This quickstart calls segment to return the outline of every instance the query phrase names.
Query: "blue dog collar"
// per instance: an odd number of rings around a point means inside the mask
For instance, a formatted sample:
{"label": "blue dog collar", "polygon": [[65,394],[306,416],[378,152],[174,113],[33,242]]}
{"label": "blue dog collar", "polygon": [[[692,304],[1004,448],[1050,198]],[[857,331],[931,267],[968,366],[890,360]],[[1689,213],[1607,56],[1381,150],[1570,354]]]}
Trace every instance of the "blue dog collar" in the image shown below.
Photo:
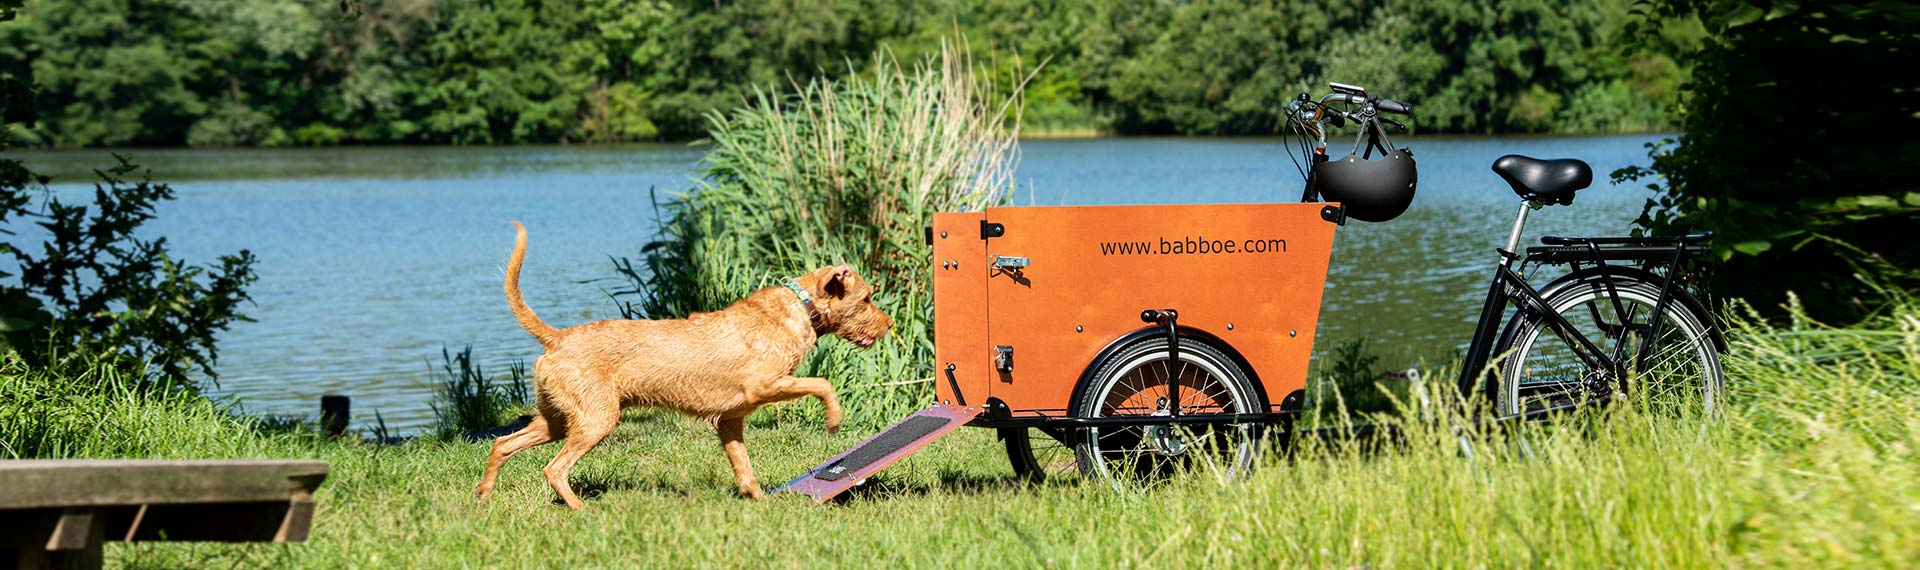
{"label": "blue dog collar", "polygon": [[798,298],[801,303],[811,309],[813,305],[813,300],[811,295],[795,280],[791,279],[783,280],[783,285],[794,293]]}
{"label": "blue dog collar", "polygon": [[809,320],[814,326],[816,335],[824,334],[821,324],[823,318],[814,303],[812,295],[799,285],[798,281],[791,279],[783,280],[783,285],[795,294],[806,312]]}

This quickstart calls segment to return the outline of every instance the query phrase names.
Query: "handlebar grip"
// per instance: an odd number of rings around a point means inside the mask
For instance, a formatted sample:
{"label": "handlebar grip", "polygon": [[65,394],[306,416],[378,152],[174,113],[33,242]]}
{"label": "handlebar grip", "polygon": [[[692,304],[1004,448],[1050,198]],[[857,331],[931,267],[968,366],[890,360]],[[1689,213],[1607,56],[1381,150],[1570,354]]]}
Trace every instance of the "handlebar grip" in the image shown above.
{"label": "handlebar grip", "polygon": [[1411,109],[1411,105],[1401,102],[1389,99],[1382,98],[1375,101],[1375,105],[1378,110],[1385,112],[1406,115],[1410,113]]}

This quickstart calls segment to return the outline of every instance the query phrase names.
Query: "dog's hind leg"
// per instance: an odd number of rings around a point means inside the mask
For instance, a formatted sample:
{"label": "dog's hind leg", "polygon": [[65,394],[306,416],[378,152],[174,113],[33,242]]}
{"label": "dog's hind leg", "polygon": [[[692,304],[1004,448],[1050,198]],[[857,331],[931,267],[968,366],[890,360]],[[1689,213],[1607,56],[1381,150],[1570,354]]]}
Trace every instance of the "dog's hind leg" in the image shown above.
{"label": "dog's hind leg", "polygon": [[544,414],[536,412],[528,425],[516,432],[496,439],[492,445],[486,469],[482,479],[474,492],[479,501],[486,501],[490,498],[500,470],[509,458],[515,454],[526,449],[553,441],[558,438],[563,426],[550,425]]}
{"label": "dog's hind leg", "polygon": [[757,484],[744,444],[744,417],[719,419],[717,431],[724,451],[734,471],[737,485],[740,494],[756,499],[764,498],[765,494]]}
{"label": "dog's hind leg", "polygon": [[830,433],[836,433],[842,421],[842,410],[833,388],[829,382],[823,378],[801,377],[783,377],[755,389],[752,405],[756,407],[809,396],[819,399],[825,407],[825,428]]}
{"label": "dog's hind leg", "polygon": [[560,452],[543,470],[546,480],[570,509],[579,510],[584,506],[571,488],[567,478],[571,470],[581,457],[614,431],[619,421],[619,410],[616,404],[608,410],[584,416],[580,414],[573,414],[566,429],[566,439]]}

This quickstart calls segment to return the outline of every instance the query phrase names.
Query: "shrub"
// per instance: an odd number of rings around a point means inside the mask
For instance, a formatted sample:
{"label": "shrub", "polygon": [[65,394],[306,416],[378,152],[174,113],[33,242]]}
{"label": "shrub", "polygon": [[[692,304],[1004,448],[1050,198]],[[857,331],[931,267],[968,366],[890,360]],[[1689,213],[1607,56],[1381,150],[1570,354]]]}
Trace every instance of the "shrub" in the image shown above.
{"label": "shrub", "polygon": [[[240,305],[251,300],[244,289],[256,279],[253,256],[246,250],[219,257],[216,265],[193,266],[171,257],[165,238],[145,239],[135,236],[143,224],[154,217],[157,205],[175,196],[169,185],[125,179],[139,168],[121,156],[116,167],[99,172],[92,204],[69,204],[43,193],[41,212],[33,210],[25,196],[46,179],[36,177],[29,183],[0,185],[6,208],[0,218],[33,217],[48,236],[38,254],[10,246],[0,247],[0,253],[15,262],[16,272],[0,271],[0,277],[18,275],[18,285],[0,285],[0,350],[15,350],[29,365],[59,367],[71,364],[84,368],[98,361],[122,360],[122,365],[146,371],[138,381],[147,385],[162,384],[192,390],[191,384],[184,381],[193,368],[217,379],[215,336],[233,322],[246,320]],[[0,160],[4,168],[25,170],[15,160]]]}
{"label": "shrub", "polygon": [[[1652,145],[1650,167],[1629,167],[1613,174],[1616,181],[1647,178],[1654,193],[1637,224],[1660,235],[1705,230],[1716,231],[1715,255],[1723,261],[1713,288],[1722,295],[1743,298],[1776,317],[1788,291],[1797,292],[1811,317],[1847,323],[1871,312],[1874,293],[1849,275],[1868,265],[1894,288],[1920,288],[1920,248],[1914,247],[1913,228],[1920,223],[1920,188],[1912,175],[1920,166],[1910,135],[1920,117],[1920,85],[1913,74],[1884,72],[1907,65],[1920,42],[1920,12],[1896,3],[1848,0],[1813,3],[1737,1],[1659,0],[1644,5],[1656,23],[1698,16],[1712,35],[1689,61],[1694,70],[1686,86],[1684,130],[1676,145]],[[1836,93],[1869,93],[1881,96],[1836,97]]]}
{"label": "shrub", "polygon": [[622,308],[627,317],[665,318],[718,309],[780,279],[831,264],[846,262],[877,286],[874,301],[896,320],[892,333],[868,353],[842,342],[825,342],[802,363],[799,374],[835,380],[853,423],[888,419],[931,400],[932,359],[930,248],[922,238],[934,212],[976,210],[1003,203],[1011,192],[1019,121],[1007,115],[1019,93],[999,97],[964,59],[944,50],[942,56],[904,69],[883,51],[868,74],[796,85],[794,94],[759,91],[752,105],[724,114],[710,114],[712,149],[704,159],[700,186],[657,205],[664,215],[660,238],[646,246],[640,267],[630,259],[617,260],[617,270],[632,284]]}
{"label": "shrub", "polygon": [[[488,430],[502,425],[526,411],[531,400],[525,365],[519,362],[510,364],[507,378],[489,377],[472,361],[472,346],[468,345],[459,353],[451,353],[443,348],[443,377],[437,378],[435,385],[435,400],[431,405],[444,433],[463,434]],[[376,433],[386,432],[383,420]]]}

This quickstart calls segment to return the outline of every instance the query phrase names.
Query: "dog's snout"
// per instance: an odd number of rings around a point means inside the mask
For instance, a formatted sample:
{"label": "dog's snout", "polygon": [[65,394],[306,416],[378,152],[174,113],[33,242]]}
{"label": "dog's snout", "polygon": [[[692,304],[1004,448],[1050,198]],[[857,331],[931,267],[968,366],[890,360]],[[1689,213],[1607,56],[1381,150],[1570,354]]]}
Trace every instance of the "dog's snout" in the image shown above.
{"label": "dog's snout", "polygon": [[863,307],[859,310],[858,317],[845,324],[853,325],[842,330],[842,336],[862,348],[870,348],[877,344],[878,340],[889,333],[893,324],[893,319],[883,311],[870,303],[865,303]]}

